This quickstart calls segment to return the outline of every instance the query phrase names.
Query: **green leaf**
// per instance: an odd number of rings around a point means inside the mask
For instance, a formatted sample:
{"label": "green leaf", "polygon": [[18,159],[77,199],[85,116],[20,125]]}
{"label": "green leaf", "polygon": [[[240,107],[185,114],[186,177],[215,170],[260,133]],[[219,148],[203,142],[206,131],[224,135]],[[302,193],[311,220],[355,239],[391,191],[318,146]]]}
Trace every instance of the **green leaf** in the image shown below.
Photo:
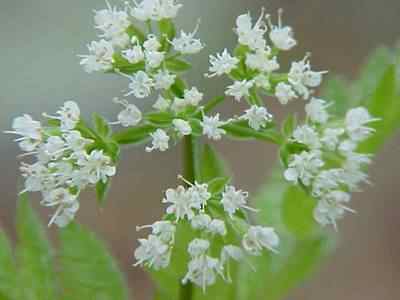
{"label": "green leaf", "polygon": [[44,230],[37,217],[31,208],[26,194],[22,194],[20,198],[17,214],[17,232],[18,242],[16,251],[16,255],[18,263],[18,286],[20,294],[19,299],[30,300],[57,299],[56,294],[55,274],[53,271],[53,255],[50,244],[46,238]]}
{"label": "green leaf", "polygon": [[293,132],[295,129],[297,125],[297,119],[295,115],[293,114],[289,114],[287,118],[283,121],[281,130],[283,135],[287,138],[291,137]]}
{"label": "green leaf", "polygon": [[127,30],[126,31],[130,38],[134,37],[134,36],[138,39],[141,44],[143,44],[146,38],[145,37],[144,33],[139,29],[132,24],[127,28]]}
{"label": "green leaf", "polygon": [[8,300],[17,300],[16,293],[19,285],[17,281],[17,274],[16,267],[11,247],[7,238],[4,232],[0,231],[0,299]]}
{"label": "green leaf", "polygon": [[140,126],[139,126],[127,129],[116,133],[112,135],[112,139],[117,143],[121,145],[132,144],[137,144],[142,143],[148,140],[149,136],[149,134],[153,132],[157,128],[152,125],[148,124]]}
{"label": "green leaf", "polygon": [[329,107],[329,111],[333,113],[338,116],[344,116],[348,108],[349,108],[351,96],[349,92],[349,87],[347,82],[343,79],[339,77],[334,77],[325,81],[325,83],[323,86],[321,94],[324,95],[321,97],[329,102],[333,103],[333,105]]}
{"label": "green leaf", "polygon": [[175,26],[171,19],[163,19],[158,22],[158,24],[160,33],[162,37],[161,38],[161,46],[162,44],[161,50],[167,52],[170,50],[171,46],[170,41],[172,41],[176,35],[176,31]]}
{"label": "green leaf", "polygon": [[178,97],[179,98],[183,98],[184,96],[184,91],[186,87],[186,85],[184,81],[180,78],[178,77],[177,76],[173,85],[172,85],[170,89],[174,95]]}
{"label": "green leaf", "polygon": [[166,68],[172,72],[177,73],[184,72],[190,69],[191,68],[191,64],[183,60],[175,58],[169,58],[164,61]]}
{"label": "green leaf", "polygon": [[169,125],[171,124],[174,118],[174,115],[170,112],[164,111],[160,111],[162,112],[151,112],[147,114],[146,113],[145,119],[152,123],[156,125],[164,126]]}
{"label": "green leaf", "polygon": [[203,129],[201,125],[200,120],[196,119],[190,119],[189,122],[192,129],[192,135],[195,136],[201,136],[203,131]]}
{"label": "green leaf", "polygon": [[218,194],[222,192],[227,184],[229,183],[230,179],[229,177],[217,177],[208,182],[208,191],[213,194]]}
{"label": "green leaf", "polygon": [[234,138],[241,139],[256,139],[271,142],[278,145],[282,143],[282,138],[280,134],[274,129],[262,129],[257,131],[250,127],[246,121],[236,121],[230,123],[223,126],[222,127],[228,135]]}
{"label": "green leaf", "polygon": [[[109,254],[107,249],[102,242],[97,239],[94,234],[84,229],[76,224],[70,224],[68,227],[62,230],[60,236],[61,244],[60,253],[61,269],[62,271],[60,275],[63,282],[63,293],[64,299],[73,300],[91,299],[118,300],[124,300],[128,299],[126,286],[122,275],[118,269],[117,264]],[[56,299],[54,298],[41,298],[44,299]]]}
{"label": "green leaf", "polygon": [[226,177],[227,171],[225,162],[221,159],[217,153],[210,145],[207,144],[203,146],[201,155],[200,172],[200,182],[206,182],[210,181],[218,177]]}
{"label": "green leaf", "polygon": [[111,180],[109,179],[104,183],[103,181],[99,181],[96,185],[96,194],[97,202],[101,205],[103,205],[105,201],[111,184]]}
{"label": "green leaf", "polygon": [[145,69],[145,63],[144,61],[134,64],[131,63],[127,60],[119,53],[114,53],[113,58],[113,69],[128,75],[132,74]]}
{"label": "green leaf", "polygon": [[92,116],[94,127],[95,129],[98,134],[103,137],[108,137],[110,133],[110,128],[108,124],[99,114],[95,113],[94,112]]}

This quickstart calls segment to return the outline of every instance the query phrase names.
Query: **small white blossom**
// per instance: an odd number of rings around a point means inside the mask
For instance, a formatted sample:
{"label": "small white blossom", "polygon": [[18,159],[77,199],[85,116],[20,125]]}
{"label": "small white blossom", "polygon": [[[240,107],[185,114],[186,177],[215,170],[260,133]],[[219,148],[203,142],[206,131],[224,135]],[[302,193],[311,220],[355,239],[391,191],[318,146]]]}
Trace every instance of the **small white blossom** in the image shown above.
{"label": "small white blossom", "polygon": [[178,12],[182,5],[180,4],[176,4],[174,0],[143,0],[139,3],[134,1],[135,6],[131,9],[131,13],[133,17],[141,21],[146,21],[151,20],[158,21],[164,19],[170,19],[175,18]]}
{"label": "small white blossom", "polygon": [[331,105],[322,99],[314,98],[315,97],[311,98],[310,102],[306,104],[305,109],[307,115],[310,119],[311,121],[315,123],[324,124],[328,121],[329,115],[328,111],[327,113],[327,108]]}
{"label": "small white blossom", "polygon": [[64,131],[73,130],[76,126],[80,119],[80,111],[79,107],[76,102],[72,101],[68,101],[63,104],[63,106],[56,112],[58,116],[53,116],[47,115],[45,112],[43,115],[51,119],[59,120],[60,122],[60,129]]}
{"label": "small white blossom", "polygon": [[157,100],[153,105],[152,107],[155,109],[160,110],[158,111],[163,111],[167,110],[170,106],[170,102],[165,99],[165,98],[160,95],[159,96]]}
{"label": "small white blossom", "polygon": [[232,70],[236,68],[238,63],[239,63],[239,59],[230,55],[227,49],[223,49],[225,50],[221,53],[217,53],[216,56],[210,55],[209,58],[211,66],[210,65],[209,70],[210,74],[205,75],[209,77],[220,76],[224,74],[229,74]]}
{"label": "small white blossom", "polygon": [[226,95],[234,97],[235,101],[239,101],[244,97],[248,97],[249,95],[249,89],[253,86],[254,82],[252,81],[242,80],[244,81],[235,81],[232,85],[228,86],[226,91],[225,92]]}
{"label": "small white blossom", "polygon": [[248,53],[246,56],[246,60],[245,62],[248,67],[252,69],[258,70],[262,72],[270,73],[279,69],[280,65],[277,61],[277,57],[275,57],[269,58],[270,54],[270,51],[267,51],[263,49],[259,49],[261,50],[258,50],[254,53]]}
{"label": "small white blossom", "polygon": [[139,239],[140,246],[136,249],[134,255],[137,261],[135,266],[140,265],[144,265],[157,270],[168,267],[170,262],[171,252],[170,247],[166,244],[157,236],[153,235],[149,235],[147,239]]}
{"label": "small white blossom", "polygon": [[165,54],[164,52],[154,51],[148,51],[146,50],[145,52],[146,66],[152,69],[157,68],[159,67],[164,60],[165,56]]}
{"label": "small white blossom", "polygon": [[227,245],[223,247],[221,251],[221,262],[222,264],[226,263],[229,259],[233,259],[236,261],[240,261],[243,257],[244,255],[242,250],[240,247],[232,245]]}
{"label": "small white blossom", "polygon": [[122,51],[122,56],[126,59],[127,59],[129,63],[134,64],[136,64],[144,60],[145,58],[144,52],[143,51],[140,45],[136,45],[131,48],[126,49]]}
{"label": "small white blossom", "polygon": [[83,169],[83,173],[87,176],[88,181],[93,184],[95,184],[100,181],[105,183],[109,177],[114,176],[116,172],[116,167],[112,165],[111,158],[103,153],[103,150],[93,150],[90,154],[82,156],[78,159],[77,164]]}
{"label": "small white blossom", "polygon": [[75,214],[79,208],[79,203],[77,199],[76,195],[71,194],[67,189],[62,188],[58,188],[45,193],[41,204],[46,205],[44,206],[50,207],[57,206],[56,212],[50,220],[49,222],[49,226],[55,222],[59,227],[65,227],[73,219]]}
{"label": "small white blossom", "polygon": [[136,229],[139,230],[147,228],[151,228],[152,230],[152,234],[155,235],[160,238],[160,240],[164,242],[165,243],[173,243],[175,238],[176,226],[169,221],[158,221],[151,225],[137,226]]}
{"label": "small white blossom", "polygon": [[190,193],[187,192],[183,186],[179,186],[175,189],[168,189],[165,194],[165,198],[163,199],[162,203],[170,204],[166,210],[167,214],[174,214],[177,221],[186,217],[190,220],[194,217],[194,213],[192,209],[192,204],[190,196]]}
{"label": "small white blossom", "polygon": [[279,82],[281,83],[278,83],[275,89],[275,95],[280,103],[283,105],[285,105],[289,102],[297,97],[295,93],[290,85],[283,82]]}
{"label": "small white blossom", "polygon": [[50,136],[47,140],[42,146],[42,149],[45,153],[47,155],[52,159],[58,159],[59,157],[63,155],[63,151],[66,149],[64,140],[60,137],[58,136]]}
{"label": "small white blossom", "polygon": [[137,108],[137,106],[133,104],[129,104],[126,100],[120,100],[116,98],[114,102],[121,104],[125,108],[118,114],[117,119],[118,117],[118,122],[115,122],[121,124],[121,126],[126,127],[134,126],[138,124],[139,124],[142,119],[142,115],[141,111]]}
{"label": "small white blossom", "polygon": [[340,137],[344,134],[345,130],[342,128],[326,128],[323,132],[321,139],[321,143],[330,151],[334,151],[338,145],[340,141]]}
{"label": "small white blossom", "polygon": [[203,210],[207,203],[207,202],[211,197],[212,196],[210,192],[208,192],[208,185],[203,183],[204,184],[200,184],[196,182],[195,183],[195,184],[191,186],[188,190],[189,195],[190,193],[191,203],[192,207],[194,208]]}
{"label": "small white blossom", "polygon": [[152,146],[150,147],[146,147],[146,151],[148,152],[152,152],[154,150],[158,150],[163,152],[167,150],[169,147],[169,142],[170,138],[165,131],[161,129],[157,129],[156,131],[150,134],[150,135],[152,138]]}
{"label": "small white blossom", "polygon": [[158,39],[156,35],[152,34],[149,34],[147,37],[146,41],[143,44],[144,49],[149,52],[153,51],[157,51],[161,48],[161,44]]}
{"label": "small white blossom", "polygon": [[210,244],[208,240],[200,239],[193,239],[189,244],[188,248],[188,252],[192,258],[198,257],[204,255],[208,250],[210,246]]}
{"label": "small white blossom", "polygon": [[174,127],[180,135],[185,136],[185,135],[189,135],[192,133],[192,129],[189,122],[186,121],[181,119],[174,119],[173,122],[172,121]]}
{"label": "small white blossom", "polygon": [[218,234],[222,236],[225,236],[227,233],[225,222],[221,220],[215,219],[213,219],[209,225],[208,227],[208,231],[213,234]]}
{"label": "small white blossom", "polygon": [[270,90],[271,86],[271,84],[268,77],[264,74],[260,74],[253,78],[254,82],[254,84],[258,87],[262,88],[266,90]]}
{"label": "small white blossom", "polygon": [[199,104],[203,99],[203,93],[199,92],[197,88],[195,87],[190,88],[192,89],[185,89],[184,92],[184,101],[189,105],[196,106],[200,105]]}
{"label": "small white blossom", "polygon": [[277,27],[271,24],[270,25],[271,29],[269,35],[270,38],[276,48],[287,51],[294,47],[297,43],[295,39],[293,37],[293,32],[291,27],[287,26],[282,27],[282,10],[279,10],[278,23]]}
{"label": "small white blossom", "polygon": [[207,229],[209,225],[211,222],[211,218],[209,215],[205,214],[197,214],[199,215],[195,215],[191,220],[191,225],[193,229],[203,230]]}
{"label": "small white blossom", "polygon": [[294,140],[307,146],[311,149],[317,149],[321,147],[320,136],[319,138],[318,132],[312,127],[307,125],[303,125],[296,128],[293,133],[293,138]]}
{"label": "small white blossom", "polygon": [[365,126],[371,122],[377,121],[380,119],[372,118],[367,109],[363,107],[358,107],[348,111],[346,115],[345,121],[346,125],[346,130],[351,139],[358,142],[364,140],[370,136],[375,130],[372,128]]}
{"label": "small white blossom", "polygon": [[312,194],[317,197],[320,197],[322,194],[327,192],[331,190],[338,189],[343,181],[344,172],[343,169],[330,169],[328,170],[324,170],[319,173],[315,178],[312,187]]}
{"label": "small white blossom", "polygon": [[166,70],[160,70],[153,76],[154,80],[154,87],[157,89],[162,89],[166,90],[170,88],[174,83],[176,78],[176,75],[172,74]]}
{"label": "small white blossom", "polygon": [[65,141],[65,143],[68,149],[72,150],[74,152],[80,152],[84,151],[85,147],[90,144],[93,143],[93,140],[83,138],[80,132],[75,130],[71,130],[73,131],[68,131],[62,135]]}
{"label": "small white blossom", "polygon": [[248,193],[244,191],[240,190],[236,190],[235,187],[227,185],[225,188],[224,192],[222,194],[222,198],[221,203],[223,206],[225,212],[231,217],[233,217],[233,216],[237,210],[242,209],[242,208],[250,210],[255,211],[254,209],[250,208],[247,204]]}
{"label": "small white blossom", "polygon": [[203,128],[203,134],[207,136],[209,138],[215,140],[219,140],[223,137],[221,136],[226,133],[226,131],[220,127],[226,124],[226,122],[220,121],[219,118],[219,113],[212,117],[204,116],[203,117],[203,122],[202,120],[201,125]]}
{"label": "small white blossom", "polygon": [[20,170],[22,175],[25,179],[25,183],[23,192],[36,192],[40,191],[44,189],[47,181],[50,174],[48,170],[45,166],[38,162],[31,165],[24,163],[21,164]]}
{"label": "small white blossom", "polygon": [[279,238],[275,231],[272,227],[255,226],[251,226],[246,233],[243,238],[242,243],[244,249],[251,254],[257,256],[261,255],[261,251],[265,248],[275,252],[279,244]]}
{"label": "small white blossom", "polygon": [[249,13],[238,16],[236,23],[237,27],[235,30],[238,36],[238,40],[240,44],[248,46],[252,50],[264,49],[266,46],[266,41],[264,35],[267,30],[265,23],[263,20],[264,16],[264,12],[263,11],[253,28],[252,19]]}
{"label": "small white blossom", "polygon": [[18,142],[19,146],[23,151],[28,152],[34,151],[41,142],[42,140],[42,130],[41,123],[37,121],[33,120],[31,116],[27,114],[22,115],[24,116],[17,117],[13,119],[12,126],[13,131],[5,131],[5,133],[15,134],[21,136],[13,141]]}
{"label": "small white blossom", "polygon": [[129,87],[130,91],[129,92],[124,95],[126,96],[133,95],[138,98],[143,98],[147,97],[151,94],[151,90],[154,85],[154,83],[152,79],[146,73],[142,71],[139,71],[132,76],[124,75],[127,77],[132,81],[129,83]]}
{"label": "small white blossom", "polygon": [[179,52],[183,54],[194,54],[200,52],[204,47],[200,40],[195,38],[194,37],[198,31],[199,25],[197,25],[193,32],[189,33],[185,33],[184,31],[181,31],[179,37],[175,37],[171,42],[175,50],[175,51]]}
{"label": "small white blossom", "polygon": [[204,292],[207,286],[213,285],[216,281],[216,272],[220,272],[220,264],[219,260],[206,255],[202,255],[191,260],[188,265],[188,271],[184,278],[183,277],[182,283],[185,284],[189,281],[193,282],[193,283],[202,288]]}
{"label": "small white blossom", "polygon": [[284,173],[285,179],[296,184],[297,184],[299,180],[306,186],[310,185],[312,180],[324,164],[320,156],[320,152],[315,151],[308,152],[304,151],[299,154],[295,154],[291,156],[288,168]]}
{"label": "small white blossom", "polygon": [[246,110],[244,115],[239,118],[243,119],[248,121],[250,127],[258,131],[262,128],[266,126],[266,123],[271,121],[273,117],[272,116],[267,110],[265,107],[261,107],[256,105],[252,105],[249,109]]}
{"label": "small white blossom", "polygon": [[87,73],[90,73],[98,71],[106,71],[112,69],[112,66],[114,50],[112,45],[109,41],[103,40],[97,41],[93,41],[87,46],[90,54],[88,55],[80,55],[81,58],[80,65],[82,65]]}

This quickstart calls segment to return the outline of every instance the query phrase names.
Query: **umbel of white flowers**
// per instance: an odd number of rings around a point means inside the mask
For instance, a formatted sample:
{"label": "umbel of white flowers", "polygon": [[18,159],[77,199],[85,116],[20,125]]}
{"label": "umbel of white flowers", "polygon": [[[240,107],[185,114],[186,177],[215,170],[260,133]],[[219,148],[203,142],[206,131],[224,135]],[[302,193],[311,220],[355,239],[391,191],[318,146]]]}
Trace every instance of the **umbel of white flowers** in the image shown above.
{"label": "umbel of white flowers", "polygon": [[[264,249],[276,252],[279,244],[279,238],[274,229],[270,227],[253,226],[239,215],[245,210],[255,210],[247,206],[248,193],[237,189],[230,185],[226,185],[223,191],[211,192],[207,183],[191,183],[180,177],[190,186],[187,190],[183,186],[179,186],[175,189],[168,189],[162,202],[168,205],[163,221],[158,221],[151,225],[137,227],[138,231],[146,228],[151,229],[151,234],[145,239],[139,239],[140,246],[135,251],[136,265],[143,265],[158,270],[169,266],[175,241],[176,227],[188,221],[196,236],[186,245],[189,259],[187,266],[187,272],[182,281],[184,283],[190,281],[205,290],[206,286],[214,284],[218,276],[230,283],[229,264],[233,261],[240,261],[247,255],[260,255]],[[216,251],[211,245],[218,236],[224,241],[227,235],[242,237],[235,244],[223,242]],[[216,199],[221,207],[213,207],[223,214],[216,219],[209,207],[214,205]]]}

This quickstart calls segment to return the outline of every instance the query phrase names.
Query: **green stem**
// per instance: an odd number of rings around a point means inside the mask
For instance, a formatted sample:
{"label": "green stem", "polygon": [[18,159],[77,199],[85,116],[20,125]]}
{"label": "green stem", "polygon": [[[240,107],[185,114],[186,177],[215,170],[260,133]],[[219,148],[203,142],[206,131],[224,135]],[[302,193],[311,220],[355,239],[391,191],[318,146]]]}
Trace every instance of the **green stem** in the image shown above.
{"label": "green stem", "polygon": [[[191,136],[185,136],[183,139],[183,174],[186,180],[190,182],[194,182],[196,178],[196,173],[197,166],[196,159],[197,141],[195,137]],[[184,284],[180,283],[179,300],[193,300],[193,285],[190,281]]]}

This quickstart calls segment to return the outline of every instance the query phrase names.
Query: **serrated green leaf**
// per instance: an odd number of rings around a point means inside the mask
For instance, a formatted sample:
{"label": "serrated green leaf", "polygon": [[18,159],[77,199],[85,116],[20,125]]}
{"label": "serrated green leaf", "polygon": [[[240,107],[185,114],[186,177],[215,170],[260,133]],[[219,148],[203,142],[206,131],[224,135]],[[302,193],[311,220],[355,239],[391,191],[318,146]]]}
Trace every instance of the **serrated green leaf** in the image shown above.
{"label": "serrated green leaf", "polygon": [[130,38],[135,37],[138,39],[141,44],[143,44],[146,38],[145,37],[144,33],[138,28],[132,24],[127,28],[127,30],[126,31]]}
{"label": "serrated green leaf", "polygon": [[282,136],[274,129],[270,128],[262,129],[257,131],[250,127],[246,121],[236,121],[230,123],[223,126],[222,127],[226,132],[229,136],[238,139],[256,139],[271,142],[275,144],[282,144]]}
{"label": "serrated green leaf", "polygon": [[6,236],[3,231],[0,231],[0,299],[11,300],[17,300],[16,292],[19,286],[17,280],[16,275],[17,277],[17,272],[15,263],[10,244]]}
{"label": "serrated green leaf", "polygon": [[18,265],[18,286],[20,294],[20,299],[29,300],[57,299],[56,292],[55,274],[53,270],[53,255],[51,247],[45,235],[44,229],[40,223],[38,218],[31,208],[26,194],[22,194],[20,198],[17,214],[17,232],[18,242],[16,250],[16,254]]}
{"label": "serrated green leaf", "polygon": [[137,144],[142,143],[148,140],[149,136],[149,134],[153,132],[157,128],[152,125],[148,124],[140,126],[139,126],[124,130],[116,133],[112,135],[112,139],[117,143],[121,145],[133,144]]}
{"label": "serrated green leaf", "polygon": [[[63,299],[74,300],[90,299],[119,300],[124,300],[128,299],[126,286],[122,275],[118,269],[117,265],[102,242],[97,239],[94,234],[84,229],[76,224],[71,224],[66,228],[61,230],[60,238],[61,242],[60,253],[61,268],[62,272],[60,273],[63,283]],[[44,299],[56,299],[54,298],[41,298]]]}
{"label": "serrated green leaf", "polygon": [[95,129],[98,134],[103,137],[108,137],[110,133],[110,127],[108,123],[98,114],[97,113],[93,113],[92,118],[94,126]]}
{"label": "serrated green leaf", "polygon": [[164,61],[166,68],[172,72],[177,73],[184,72],[190,69],[191,68],[191,64],[183,60],[176,58],[169,58]]}

